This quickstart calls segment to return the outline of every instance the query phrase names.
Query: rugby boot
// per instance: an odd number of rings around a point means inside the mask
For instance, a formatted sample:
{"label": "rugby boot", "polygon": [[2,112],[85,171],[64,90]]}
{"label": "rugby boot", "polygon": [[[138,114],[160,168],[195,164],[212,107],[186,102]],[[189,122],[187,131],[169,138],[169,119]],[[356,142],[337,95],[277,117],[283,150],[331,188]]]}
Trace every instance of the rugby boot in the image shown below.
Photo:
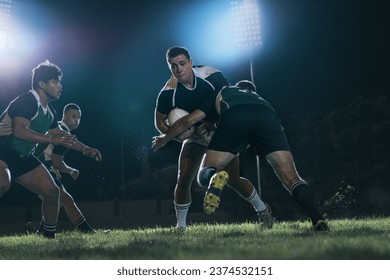
{"label": "rugby boot", "polygon": [[257,213],[258,218],[261,226],[263,228],[267,228],[271,229],[272,228],[274,223],[274,219],[271,214],[268,207],[262,211],[258,212]]}
{"label": "rugby boot", "polygon": [[220,203],[220,199],[221,193],[228,180],[229,176],[227,172],[225,171],[220,171],[215,174],[211,177],[210,184],[205,194],[204,199],[204,203],[203,208],[205,213],[207,214],[211,214],[215,212],[216,208],[218,208]]}

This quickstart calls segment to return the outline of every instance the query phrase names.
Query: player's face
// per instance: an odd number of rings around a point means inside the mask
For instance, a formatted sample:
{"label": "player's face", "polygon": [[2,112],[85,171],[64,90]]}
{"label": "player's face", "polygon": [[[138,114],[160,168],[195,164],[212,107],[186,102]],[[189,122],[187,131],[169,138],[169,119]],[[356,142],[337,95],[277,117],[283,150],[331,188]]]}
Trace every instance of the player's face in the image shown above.
{"label": "player's face", "polygon": [[73,109],[69,109],[71,110],[66,111],[65,115],[63,116],[63,120],[64,122],[69,128],[71,130],[77,129],[80,123],[81,115],[81,114],[80,110]]}
{"label": "player's face", "polygon": [[59,99],[61,95],[62,87],[61,81],[60,79],[56,80],[57,79],[52,79],[45,83],[44,84],[44,90],[50,101],[53,100],[57,100]]}
{"label": "player's face", "polygon": [[192,64],[192,60],[187,58],[184,54],[168,59],[169,67],[172,73],[180,83],[181,83],[188,87],[193,87],[193,79]]}

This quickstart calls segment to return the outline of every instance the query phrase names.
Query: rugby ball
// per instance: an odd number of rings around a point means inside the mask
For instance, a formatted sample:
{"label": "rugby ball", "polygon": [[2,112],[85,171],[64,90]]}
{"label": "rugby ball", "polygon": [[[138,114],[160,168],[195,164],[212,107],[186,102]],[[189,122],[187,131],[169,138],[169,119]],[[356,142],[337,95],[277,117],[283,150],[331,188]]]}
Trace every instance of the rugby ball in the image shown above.
{"label": "rugby ball", "polygon": [[175,108],[171,110],[168,115],[168,125],[171,126],[179,119],[189,114],[188,112],[182,109],[178,108]]}

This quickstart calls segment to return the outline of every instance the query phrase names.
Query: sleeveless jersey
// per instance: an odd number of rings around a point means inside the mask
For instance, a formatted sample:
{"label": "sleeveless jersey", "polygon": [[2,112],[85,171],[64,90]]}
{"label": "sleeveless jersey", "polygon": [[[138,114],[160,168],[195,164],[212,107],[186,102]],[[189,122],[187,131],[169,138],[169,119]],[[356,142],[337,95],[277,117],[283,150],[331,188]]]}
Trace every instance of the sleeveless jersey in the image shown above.
{"label": "sleeveless jersey", "polygon": [[164,115],[168,115],[171,110],[177,107],[190,113],[198,109],[204,112],[206,115],[205,121],[216,122],[217,116],[215,109],[215,99],[219,91],[225,86],[229,85],[228,81],[220,71],[214,68],[207,66],[193,66],[194,80],[194,88],[188,88],[182,84],[172,75],[158,95],[156,106],[156,110]]}
{"label": "sleeveless jersey", "polygon": [[47,133],[48,129],[53,129],[57,127],[57,113],[49,102],[46,109],[42,107],[41,103],[40,103],[38,94],[34,91],[30,91],[19,96],[12,101],[0,117],[0,145],[7,147],[10,150],[21,156],[25,156],[33,153],[38,143],[29,142],[15,137],[12,133],[12,119],[15,117],[22,117],[30,120],[30,125],[29,129],[41,134]]}

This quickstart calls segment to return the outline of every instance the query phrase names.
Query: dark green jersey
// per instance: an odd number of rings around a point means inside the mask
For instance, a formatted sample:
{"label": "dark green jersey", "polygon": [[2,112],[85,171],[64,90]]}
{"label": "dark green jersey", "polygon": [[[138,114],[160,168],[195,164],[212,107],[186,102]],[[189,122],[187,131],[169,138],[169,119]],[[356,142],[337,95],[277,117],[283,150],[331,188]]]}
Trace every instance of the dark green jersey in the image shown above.
{"label": "dark green jersey", "polygon": [[257,104],[264,105],[272,109],[273,109],[269,102],[261,97],[255,92],[248,90],[239,88],[234,86],[224,87],[220,92],[221,99],[220,108],[220,114],[222,115],[224,112],[233,107],[242,104]]}
{"label": "dark green jersey", "polygon": [[13,100],[2,114],[0,117],[0,145],[4,146],[21,156],[27,155],[32,153],[36,147],[38,143],[29,142],[15,137],[12,133],[12,119],[16,117],[22,117],[30,120],[30,125],[29,129],[41,134],[47,133],[48,129],[55,129],[58,125],[56,112],[49,102],[47,108],[43,108],[39,101],[39,96],[34,90],[21,95]]}

